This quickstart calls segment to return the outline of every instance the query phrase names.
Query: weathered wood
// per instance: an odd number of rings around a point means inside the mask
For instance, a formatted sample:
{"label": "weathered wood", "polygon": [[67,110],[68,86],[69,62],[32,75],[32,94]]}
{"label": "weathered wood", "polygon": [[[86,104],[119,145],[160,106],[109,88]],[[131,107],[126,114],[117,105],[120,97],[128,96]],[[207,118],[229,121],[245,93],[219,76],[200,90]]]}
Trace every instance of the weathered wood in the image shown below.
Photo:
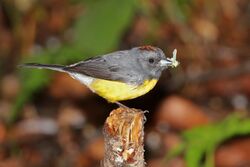
{"label": "weathered wood", "polygon": [[104,135],[105,145],[105,152],[104,159],[102,163],[102,167],[145,167],[144,158],[144,143],[143,145],[144,137],[144,133],[143,129],[144,125],[144,114],[141,110],[125,108],[119,108],[112,111],[109,116],[106,120],[103,131]]}

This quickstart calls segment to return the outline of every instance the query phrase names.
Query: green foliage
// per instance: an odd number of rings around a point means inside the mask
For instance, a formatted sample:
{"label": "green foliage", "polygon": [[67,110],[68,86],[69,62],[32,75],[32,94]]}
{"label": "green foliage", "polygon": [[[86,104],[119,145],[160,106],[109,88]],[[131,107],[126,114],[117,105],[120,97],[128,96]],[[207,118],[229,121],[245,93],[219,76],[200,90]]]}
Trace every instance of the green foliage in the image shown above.
{"label": "green foliage", "polygon": [[189,18],[192,18],[190,17],[190,13],[192,2],[193,1],[187,0],[177,0],[175,1],[166,1],[166,3],[164,3],[165,14],[167,15],[171,22],[175,23],[180,24],[186,23]]}
{"label": "green foliage", "polygon": [[117,47],[119,45],[119,41],[123,31],[128,26],[128,22],[132,17],[134,13],[135,2],[134,0],[124,1],[111,0],[107,1],[94,1],[80,20],[76,23],[76,32],[77,32],[75,44],[76,47],[85,51],[92,54],[100,54]]}
{"label": "green foliage", "polygon": [[[186,160],[187,167],[202,167],[200,166],[209,167],[214,167],[214,152],[219,145],[223,142],[235,136],[250,135],[250,120],[245,118],[240,115],[232,115],[227,118],[221,122],[205,126],[192,129],[185,132],[183,134],[184,143],[180,147],[176,148],[169,152],[167,156],[167,160],[174,157],[178,155],[184,151],[185,160]],[[205,162],[202,161],[205,156]]]}
{"label": "green foliage", "polygon": [[[23,62],[32,62],[54,64],[66,64],[64,63],[79,61],[91,56],[99,54],[103,54],[110,51],[115,49],[119,44],[120,39],[122,35],[128,26],[131,21],[133,17],[136,5],[134,0],[119,1],[115,0],[100,0],[96,1],[87,1],[85,5],[87,5],[86,9],[87,9],[84,13],[76,22],[74,29],[75,40],[73,41],[71,45],[64,45],[57,50],[53,49],[47,50],[39,55],[33,56]],[[20,110],[24,103],[28,101],[32,97],[33,93],[39,90],[49,83],[50,78],[49,76],[49,72],[45,70],[22,69],[20,74],[22,85],[22,89],[19,95],[13,108],[12,113],[10,118],[10,122],[13,122],[19,116]]]}

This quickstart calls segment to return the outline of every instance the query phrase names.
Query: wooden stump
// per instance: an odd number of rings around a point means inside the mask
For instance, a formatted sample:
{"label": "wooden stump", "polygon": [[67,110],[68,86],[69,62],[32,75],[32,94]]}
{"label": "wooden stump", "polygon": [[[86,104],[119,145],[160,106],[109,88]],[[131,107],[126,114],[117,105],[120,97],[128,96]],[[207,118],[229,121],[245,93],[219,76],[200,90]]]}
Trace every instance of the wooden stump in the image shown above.
{"label": "wooden stump", "polygon": [[144,133],[143,129],[145,120],[144,118],[144,114],[141,110],[125,108],[119,108],[112,111],[109,116],[106,120],[103,131],[104,135],[105,145],[105,152],[104,159],[102,163],[102,167],[144,167],[145,163],[144,162],[144,143],[143,145],[144,137]]}

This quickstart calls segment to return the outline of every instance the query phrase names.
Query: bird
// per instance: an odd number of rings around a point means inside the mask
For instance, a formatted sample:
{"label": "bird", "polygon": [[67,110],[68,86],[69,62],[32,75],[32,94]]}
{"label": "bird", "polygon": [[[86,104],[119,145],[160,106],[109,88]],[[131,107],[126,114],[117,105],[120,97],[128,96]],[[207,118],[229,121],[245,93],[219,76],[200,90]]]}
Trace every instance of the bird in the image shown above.
{"label": "bird", "polygon": [[28,63],[20,65],[21,67],[30,68],[47,69],[67,73],[73,78],[79,81],[83,84],[87,86],[90,90],[112,103],[115,103],[122,107],[126,106],[119,102],[121,101],[133,99],[143,95],[147,93],[154,88],[161,75],[162,71],[170,67],[176,67],[180,64],[176,59],[177,50],[175,49],[173,52],[173,58],[167,58],[164,53],[160,48],[149,45],[144,46],[134,47],[127,50],[122,50],[90,58],[73,64],[67,65],[58,65],[54,64],[52,65],[46,64],[32,63]]}

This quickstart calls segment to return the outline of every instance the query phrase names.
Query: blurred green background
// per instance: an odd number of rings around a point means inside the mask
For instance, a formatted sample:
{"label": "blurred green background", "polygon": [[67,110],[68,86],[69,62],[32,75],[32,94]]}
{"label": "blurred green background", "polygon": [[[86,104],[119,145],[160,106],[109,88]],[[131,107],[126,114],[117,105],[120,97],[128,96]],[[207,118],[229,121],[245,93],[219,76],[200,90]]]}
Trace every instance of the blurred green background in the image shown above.
{"label": "blurred green background", "polygon": [[19,69],[17,65],[26,62],[31,62],[55,64],[70,64],[84,59],[118,50],[129,49],[136,46],[151,45],[160,47],[169,58],[174,48],[178,50],[177,58],[181,63],[178,68],[166,70],[155,88],[145,96],[132,100],[124,102],[129,107],[149,110],[145,127],[145,156],[148,167],[246,167],[250,166],[250,121],[249,117],[250,81],[250,1],[246,0],[130,0],[122,1],[110,0],[0,0],[0,166],[17,167],[91,167],[100,166],[100,161],[103,157],[103,146],[102,127],[106,118],[111,110],[117,107],[92,93],[83,85],[64,74],[43,70]]}

